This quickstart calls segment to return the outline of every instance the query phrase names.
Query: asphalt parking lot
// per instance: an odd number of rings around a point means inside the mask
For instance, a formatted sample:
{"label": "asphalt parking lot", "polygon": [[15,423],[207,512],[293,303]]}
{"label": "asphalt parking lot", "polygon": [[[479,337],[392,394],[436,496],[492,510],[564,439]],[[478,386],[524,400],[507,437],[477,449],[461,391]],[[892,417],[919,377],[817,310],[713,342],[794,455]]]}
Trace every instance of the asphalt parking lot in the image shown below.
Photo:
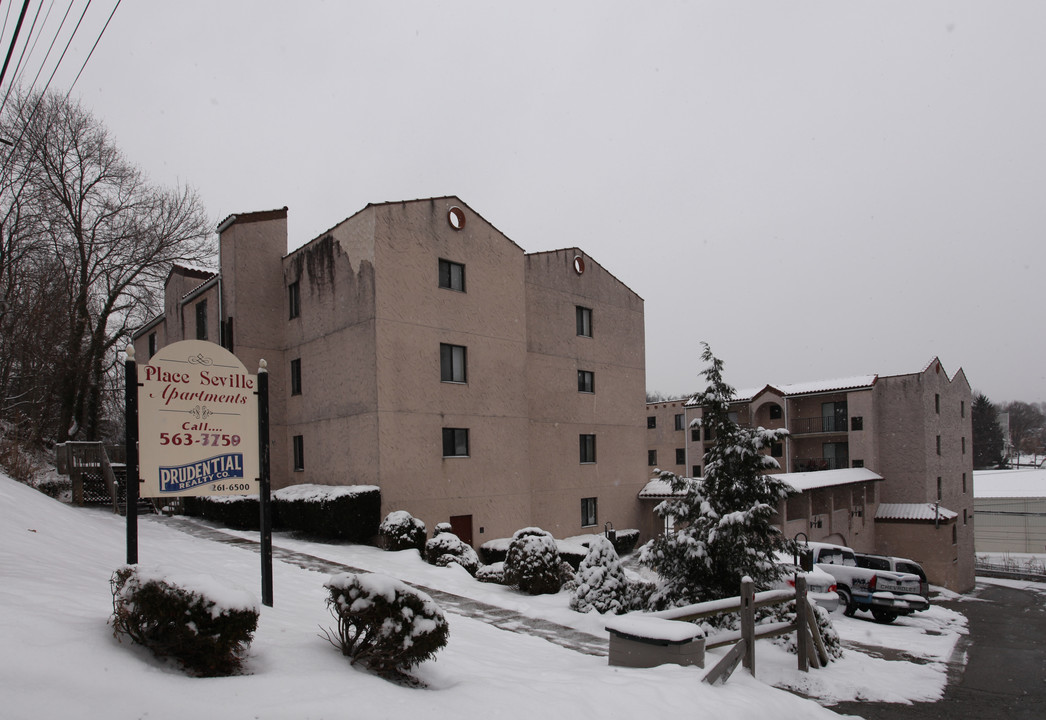
{"label": "asphalt parking lot", "polygon": [[844,715],[856,715],[871,720],[903,718],[907,720],[935,719],[1018,720],[1041,720],[1046,717],[1046,593],[979,583],[973,595],[961,601],[945,601],[938,604],[962,613],[968,617],[969,630],[966,665],[957,667],[950,677],[943,699],[937,702],[902,705],[891,703],[849,702],[833,705],[832,709]]}

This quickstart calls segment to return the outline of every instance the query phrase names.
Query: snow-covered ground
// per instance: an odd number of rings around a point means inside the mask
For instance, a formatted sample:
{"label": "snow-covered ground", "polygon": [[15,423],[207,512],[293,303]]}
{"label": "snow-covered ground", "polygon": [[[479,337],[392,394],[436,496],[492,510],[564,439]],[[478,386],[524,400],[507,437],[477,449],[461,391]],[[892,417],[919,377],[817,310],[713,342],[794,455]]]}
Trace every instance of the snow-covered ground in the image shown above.
{"label": "snow-covered ground", "polygon": [[[946,683],[947,663],[966,627],[963,615],[938,607],[887,626],[835,613],[832,620],[849,649],[843,659],[822,670],[799,673],[794,656],[767,641],[758,642],[756,678],[739,669],[724,686],[712,687],[700,681],[706,670],[673,666],[644,669],[610,667],[606,659],[578,653],[529,635],[501,630],[467,617],[448,613],[450,639],[447,647],[414,673],[428,688],[410,690],[355,669],[320,634],[334,623],[324,604],[323,574],[278,562],[274,563],[274,608],[264,608],[243,676],[207,679],[190,678],[153,658],[148,651],[115,639],[107,622],[113,606],[108,578],[125,559],[125,520],[103,511],[70,508],[0,474],[0,716],[7,718],[228,718],[454,718],[477,715],[511,719],[598,717],[603,718],[671,717],[700,708],[703,716],[731,719],[773,717],[777,720],[838,717],[815,702],[777,688],[793,688],[824,703],[857,699],[904,702],[939,699]],[[527,597],[503,587],[478,583],[460,569],[426,566],[414,552],[387,553],[368,547],[308,543],[277,535],[274,544],[489,603],[605,636],[599,614],[580,615],[567,609],[567,595]],[[161,519],[141,519],[138,556],[144,565],[159,564],[176,572],[208,573],[259,594],[258,554],[185,534]],[[904,650],[916,663],[877,656],[876,647]],[[711,667],[722,651],[711,651],[706,667]]]}

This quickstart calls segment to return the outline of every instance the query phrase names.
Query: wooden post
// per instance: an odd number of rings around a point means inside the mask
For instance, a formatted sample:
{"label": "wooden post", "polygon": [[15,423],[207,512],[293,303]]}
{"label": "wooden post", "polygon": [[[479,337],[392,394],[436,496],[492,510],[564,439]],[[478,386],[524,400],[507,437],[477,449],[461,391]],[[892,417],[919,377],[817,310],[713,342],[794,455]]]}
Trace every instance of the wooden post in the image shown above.
{"label": "wooden post", "polygon": [[807,598],[807,579],[797,572],[794,579],[796,594],[796,627],[798,662],[798,669],[803,672],[809,672],[808,660],[810,649],[810,639],[807,628],[809,608]]}
{"label": "wooden post", "polygon": [[745,575],[741,583],[741,598],[740,619],[742,638],[744,645],[744,655],[742,661],[744,667],[749,671],[751,675],[755,676],[755,616],[754,593],[754,581]]}

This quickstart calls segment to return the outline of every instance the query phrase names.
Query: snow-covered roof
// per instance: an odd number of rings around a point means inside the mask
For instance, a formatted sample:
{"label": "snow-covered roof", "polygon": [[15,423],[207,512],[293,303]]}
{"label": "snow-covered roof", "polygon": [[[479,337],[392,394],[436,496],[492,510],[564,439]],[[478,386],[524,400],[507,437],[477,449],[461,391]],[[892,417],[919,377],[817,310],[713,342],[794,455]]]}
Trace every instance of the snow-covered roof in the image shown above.
{"label": "snow-covered roof", "polygon": [[950,520],[956,518],[959,514],[942,506],[938,507],[935,503],[881,503],[878,507],[875,519],[925,521],[944,520]]}
{"label": "snow-covered roof", "polygon": [[813,489],[870,481],[882,481],[882,476],[867,468],[845,468],[841,469],[810,472],[798,472],[779,474],[775,476],[783,480],[797,491],[802,492]]}
{"label": "snow-covered roof", "polygon": [[[640,492],[638,496],[641,499],[667,499],[675,497],[681,497],[685,495],[685,491],[673,492],[670,482],[659,478],[654,478],[649,481]],[[688,482],[696,482],[696,480],[689,478],[683,478]]]}
{"label": "snow-covered roof", "polygon": [[1013,498],[1046,497],[1046,469],[1032,468],[1012,470],[991,470],[977,471],[973,473],[975,498]]}
{"label": "snow-covered roof", "polygon": [[[736,390],[732,398],[734,402],[749,401],[765,390],[779,392],[783,397],[860,389],[871,387],[879,376],[872,374],[824,380],[787,384],[772,384]],[[692,398],[686,402],[688,407],[693,407],[701,405],[696,398]]]}

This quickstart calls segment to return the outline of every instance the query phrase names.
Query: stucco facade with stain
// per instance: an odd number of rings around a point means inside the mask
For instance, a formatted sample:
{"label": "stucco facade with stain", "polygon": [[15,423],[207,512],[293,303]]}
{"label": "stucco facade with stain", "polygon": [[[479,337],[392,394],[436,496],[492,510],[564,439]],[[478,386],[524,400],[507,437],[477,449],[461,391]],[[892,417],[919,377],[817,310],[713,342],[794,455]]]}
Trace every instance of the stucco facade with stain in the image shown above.
{"label": "stucco facade with stain", "polygon": [[[214,332],[209,339],[227,346],[251,369],[264,357],[270,371],[272,472],[274,488],[296,483],[380,485],[384,512],[405,509],[432,526],[448,520],[473,545],[536,524],[560,537],[602,530],[607,521],[619,528],[638,528],[643,517],[635,498],[643,483],[640,403],[645,391],[643,300],[577,247],[529,255],[459,199],[450,197],[369,206],[287,255],[287,209],[231,216],[220,225],[221,273],[209,279],[180,267],[171,271],[164,314],[136,333],[136,350],[147,358],[150,342],[159,346],[195,335],[196,304],[205,300]],[[578,307],[588,311],[588,335],[578,334]],[[447,455],[444,439],[447,428],[459,444]],[[450,377],[444,375],[450,355],[457,362]],[[585,457],[579,446],[590,442],[594,457]]]}

